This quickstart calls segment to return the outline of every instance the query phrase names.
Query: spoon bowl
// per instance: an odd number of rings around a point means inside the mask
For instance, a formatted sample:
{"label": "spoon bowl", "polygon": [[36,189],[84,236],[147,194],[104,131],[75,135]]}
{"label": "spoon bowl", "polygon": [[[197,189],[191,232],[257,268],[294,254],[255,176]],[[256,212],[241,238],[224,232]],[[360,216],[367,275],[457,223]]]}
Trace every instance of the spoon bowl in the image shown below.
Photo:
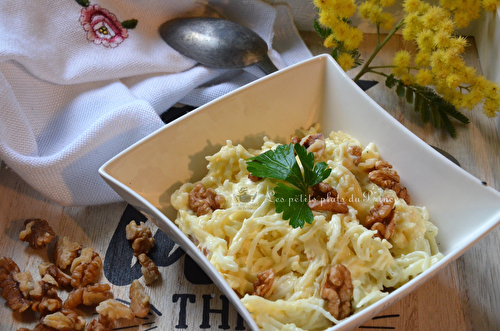
{"label": "spoon bowl", "polygon": [[234,69],[243,68],[252,65],[257,65],[267,74],[277,71],[277,69],[267,55],[268,51],[267,43],[256,33],[250,29],[234,22],[224,19],[208,17],[191,17],[189,18],[181,18],[168,21],[161,25],[159,31],[162,38],[168,45],[180,53],[206,66],[216,68],[225,68]]}

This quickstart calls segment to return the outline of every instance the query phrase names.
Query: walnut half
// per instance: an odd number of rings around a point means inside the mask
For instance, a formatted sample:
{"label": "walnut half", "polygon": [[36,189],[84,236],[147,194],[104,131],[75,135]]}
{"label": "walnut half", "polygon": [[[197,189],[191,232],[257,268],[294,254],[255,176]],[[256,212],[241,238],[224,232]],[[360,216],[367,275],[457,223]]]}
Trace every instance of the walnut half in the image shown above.
{"label": "walnut half", "polygon": [[308,205],[311,210],[318,211],[330,211],[334,213],[348,213],[348,207],[344,200],[338,199],[338,193],[329,183],[321,182],[317,184],[308,188],[309,194],[309,200]]}
{"label": "walnut half", "polygon": [[332,266],[325,275],[324,283],[321,290],[321,298],[327,301],[327,309],[333,317],[339,320],[343,319],[351,315],[351,301],[353,293],[353,288],[350,271],[342,264],[337,264]]}
{"label": "walnut half", "polygon": [[138,259],[141,265],[141,271],[144,277],[146,285],[150,285],[152,283],[161,276],[157,266],[155,264],[148,256],[144,254],[139,254]]}
{"label": "walnut half", "polygon": [[29,219],[24,222],[25,228],[19,235],[19,239],[24,242],[28,242],[30,247],[36,250],[40,250],[46,247],[46,245],[52,241],[55,237],[55,233],[46,220],[40,219]]}
{"label": "walnut half", "polygon": [[155,239],[152,237],[152,233],[149,227],[142,222],[138,225],[133,219],[126,227],[126,238],[133,241],[132,243],[132,247],[134,251],[134,255],[138,256],[143,253],[147,254],[154,246]]}
{"label": "walnut half", "polygon": [[251,295],[257,295],[266,298],[270,295],[270,291],[274,282],[276,275],[275,270],[272,268],[267,270],[259,272],[257,275],[257,279],[254,283],[254,291]]}
{"label": "walnut half", "polygon": [[217,209],[221,209],[225,202],[225,198],[221,195],[216,194],[212,188],[206,188],[203,183],[197,183],[189,194],[188,199],[190,209],[198,215],[196,216],[201,216],[213,211]]}
{"label": "walnut half", "polygon": [[369,214],[366,218],[364,224],[365,227],[371,230],[378,231],[375,235],[381,239],[390,239],[394,232],[396,227],[396,223],[394,217],[394,204],[395,202],[393,198],[389,196],[384,196],[371,208]]}
{"label": "walnut half", "polygon": [[29,308],[32,303],[24,296],[20,287],[20,283],[16,279],[16,275],[20,274],[20,270],[16,263],[11,259],[3,256],[0,260],[0,287],[3,291],[2,292],[2,297],[7,301],[7,305],[13,310],[17,311],[22,312]]}
{"label": "walnut half", "polygon": [[[404,200],[407,204],[411,204],[411,198],[408,192],[406,187],[400,185],[400,177],[396,171],[392,169],[392,165],[385,161],[378,160],[374,163],[373,168],[369,169],[368,179],[380,187],[384,189],[391,189],[395,192],[398,197]],[[371,163],[369,159],[365,163]]]}
{"label": "walnut half", "polygon": [[150,296],[145,293],[145,289],[137,279],[132,282],[129,291],[129,298],[131,299],[130,308],[135,316],[143,318],[147,316],[149,312],[150,308]]}

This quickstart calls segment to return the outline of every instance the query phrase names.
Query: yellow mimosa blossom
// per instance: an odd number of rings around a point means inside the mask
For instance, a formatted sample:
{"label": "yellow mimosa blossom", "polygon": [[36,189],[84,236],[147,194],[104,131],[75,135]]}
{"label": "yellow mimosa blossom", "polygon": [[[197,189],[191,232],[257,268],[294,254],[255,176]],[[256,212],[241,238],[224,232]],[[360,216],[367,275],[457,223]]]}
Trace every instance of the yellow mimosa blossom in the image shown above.
{"label": "yellow mimosa blossom", "polygon": [[500,7],[500,1],[498,0],[482,0],[482,6],[485,10],[490,11],[494,11],[496,10],[499,5]]}
{"label": "yellow mimosa blossom", "polygon": [[421,18],[424,27],[428,29],[432,29],[437,27],[441,22],[449,18],[449,14],[446,10],[441,7],[435,6],[431,6]]}
{"label": "yellow mimosa blossom", "polygon": [[352,28],[352,26],[349,30],[349,34],[348,32],[349,37],[344,40],[344,45],[347,51],[348,50],[353,50],[357,48],[358,48],[363,39],[363,33],[357,28]]}
{"label": "yellow mimosa blossom", "polygon": [[417,13],[422,3],[422,1],[420,0],[405,0],[403,3],[403,7],[405,11],[406,12],[411,14],[412,13]]}
{"label": "yellow mimosa blossom", "polygon": [[425,29],[423,30],[417,34],[416,39],[417,44],[421,51],[428,52],[432,51],[433,46],[434,42],[434,37],[433,32],[429,29]]}
{"label": "yellow mimosa blossom", "polygon": [[426,69],[420,69],[416,75],[416,83],[422,86],[432,85],[433,83],[434,78],[430,70]]}
{"label": "yellow mimosa blossom", "polygon": [[461,81],[459,75],[455,74],[449,74],[446,79],[446,83],[448,86],[449,87],[453,89],[457,88],[460,85]]}
{"label": "yellow mimosa blossom", "polygon": [[393,65],[394,65],[398,67],[408,67],[410,64],[411,59],[411,55],[408,51],[404,50],[399,50],[401,51],[397,51],[394,57],[393,61]]}
{"label": "yellow mimosa blossom", "polygon": [[454,50],[456,53],[460,54],[464,52],[466,47],[469,45],[467,38],[462,36],[452,38],[450,48]]}
{"label": "yellow mimosa blossom", "polygon": [[333,34],[331,34],[325,39],[323,45],[327,48],[334,48],[338,46],[337,42],[336,42]]}
{"label": "yellow mimosa blossom", "polygon": [[405,16],[404,21],[405,25],[402,31],[403,38],[407,41],[413,41],[421,30],[423,29],[423,26],[420,20],[418,13],[410,13]]}
{"label": "yellow mimosa blossom", "polygon": [[447,33],[442,31],[437,31],[435,35],[434,34],[433,43],[434,47],[443,49],[451,47],[453,45],[451,36]]}
{"label": "yellow mimosa blossom", "polygon": [[337,40],[342,41],[346,40],[347,39],[351,36],[351,29],[350,25],[346,22],[340,20],[333,30],[333,34],[334,33]]}
{"label": "yellow mimosa blossom", "polygon": [[377,5],[369,1],[365,1],[358,6],[358,11],[361,17],[366,19],[370,17],[371,13],[374,9],[376,6]]}
{"label": "yellow mimosa blossom", "polygon": [[379,0],[380,5],[383,7],[388,7],[392,6],[395,2],[395,0]]}
{"label": "yellow mimosa blossom", "polygon": [[406,73],[402,75],[401,74],[400,78],[404,85],[408,85],[406,86],[413,85],[416,81],[416,76],[412,74],[408,73]]}
{"label": "yellow mimosa blossom", "polygon": [[340,21],[338,17],[336,15],[332,10],[326,9],[328,10],[322,10],[319,14],[318,20],[320,24],[326,27],[334,28]]}
{"label": "yellow mimosa blossom", "polygon": [[442,20],[436,27],[436,29],[440,32],[447,33],[445,34],[451,35],[454,33],[455,29],[455,25],[452,19],[450,18],[449,18]]}
{"label": "yellow mimosa blossom", "polygon": [[354,65],[354,59],[350,54],[346,53],[343,53],[339,55],[337,59],[337,62],[344,71],[347,71],[351,69]]}
{"label": "yellow mimosa blossom", "polygon": [[431,53],[421,51],[417,53],[415,57],[415,64],[421,67],[426,67],[430,66],[430,57]]}
{"label": "yellow mimosa blossom", "polygon": [[389,30],[393,27],[394,23],[394,19],[393,15],[387,12],[384,12],[380,15],[379,20],[380,26],[382,29]]}

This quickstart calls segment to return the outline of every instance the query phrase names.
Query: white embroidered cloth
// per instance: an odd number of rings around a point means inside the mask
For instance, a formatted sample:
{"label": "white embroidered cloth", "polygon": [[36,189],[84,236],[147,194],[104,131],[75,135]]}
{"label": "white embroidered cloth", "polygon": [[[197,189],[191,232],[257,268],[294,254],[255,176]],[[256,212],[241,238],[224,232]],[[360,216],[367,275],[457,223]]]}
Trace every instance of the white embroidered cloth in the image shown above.
{"label": "white embroidered cloth", "polygon": [[256,0],[234,1],[219,0],[204,2],[189,0],[38,0],[1,0],[0,5],[0,158],[29,184],[45,196],[62,205],[92,205],[119,201],[120,197],[98,176],[98,168],[112,157],[130,145],[164,125],[159,116],[176,103],[199,106],[263,75],[257,68],[238,70],[209,69],[182,56],[168,46],[159,36],[158,28],[163,22],[177,17],[194,16],[220,16],[247,26],[257,32],[270,46],[269,55],[279,69],[312,56],[298,34],[289,11],[285,5],[272,5]]}

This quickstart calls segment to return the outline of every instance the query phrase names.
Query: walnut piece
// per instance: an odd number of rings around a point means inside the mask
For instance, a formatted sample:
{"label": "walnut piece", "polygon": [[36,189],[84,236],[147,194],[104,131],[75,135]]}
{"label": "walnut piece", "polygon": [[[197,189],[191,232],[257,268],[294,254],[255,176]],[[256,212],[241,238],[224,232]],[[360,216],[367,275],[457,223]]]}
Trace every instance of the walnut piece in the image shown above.
{"label": "walnut piece", "polygon": [[58,239],[56,243],[54,251],[54,255],[55,265],[59,268],[63,270],[67,268],[72,264],[73,260],[77,257],[80,250],[82,248],[80,244],[76,242],[73,242],[66,236]]}
{"label": "walnut piece", "polygon": [[362,148],[356,145],[352,145],[347,148],[347,152],[350,156],[352,160],[354,165],[358,166],[360,164],[361,160],[362,152]]}
{"label": "walnut piece", "polygon": [[71,310],[63,309],[63,310],[50,314],[46,315],[42,320],[42,324],[46,326],[50,327],[56,330],[62,331],[83,330],[86,323],[84,319],[76,314],[75,312]]}
{"label": "walnut piece", "polygon": [[28,298],[30,291],[34,290],[35,283],[31,274],[29,271],[25,271],[27,272],[20,272],[13,275],[13,279],[19,283],[19,288],[21,292],[25,298]]}
{"label": "walnut piece", "polygon": [[152,237],[152,233],[149,227],[146,226],[144,222],[140,222],[139,226],[133,219],[126,227],[126,238],[129,240],[133,240],[132,247],[136,256],[142,253],[147,254],[154,246],[155,239]]}
{"label": "walnut piece", "polygon": [[254,283],[254,290],[253,295],[257,295],[265,298],[269,297],[269,296],[271,292],[270,291],[274,282],[276,275],[275,270],[272,268],[267,270],[259,272],[257,275],[257,279]]}
{"label": "walnut piece", "polygon": [[2,297],[6,300],[7,304],[11,309],[19,312],[23,312],[30,307],[31,303],[23,294],[20,288],[20,283],[15,280],[16,275],[20,273],[20,270],[16,263],[11,259],[3,256],[0,260],[0,287],[3,291],[2,292]]}
{"label": "walnut piece", "polygon": [[135,317],[131,309],[123,304],[113,299],[109,299],[100,303],[96,308],[97,313],[110,322],[113,322],[117,320],[122,318],[131,320]]}
{"label": "walnut piece", "polygon": [[348,213],[348,207],[346,203],[342,200],[337,198],[338,194],[336,190],[330,185],[323,182],[317,184],[308,188],[309,194],[309,200],[308,205],[311,210],[318,211],[330,211],[336,213]]}
{"label": "walnut piece", "polygon": [[111,288],[109,284],[96,284],[94,285],[90,285],[86,286],[83,290],[82,300],[84,305],[89,306],[96,305],[108,299],[111,299],[113,296],[112,292],[110,292]]}
{"label": "walnut piece", "polygon": [[312,152],[316,160],[320,158],[324,153],[326,146],[323,133],[312,134],[308,135],[301,139],[297,136],[293,136],[290,141],[294,144],[298,143],[306,148],[307,152]]}
{"label": "walnut piece", "polygon": [[374,163],[374,167],[369,170],[368,178],[374,183],[384,189],[391,189],[395,192],[398,197],[404,200],[407,204],[411,204],[411,198],[408,192],[406,187],[400,185],[400,177],[396,171],[392,169],[392,165],[385,161],[378,160]]}
{"label": "walnut piece", "polygon": [[29,246],[36,250],[39,250],[45,248],[47,244],[51,242],[55,237],[55,233],[46,220],[40,219],[29,219],[24,222],[25,229],[21,231],[19,235],[19,239],[24,242],[28,242]]}
{"label": "walnut piece", "polygon": [[371,230],[377,231],[375,236],[386,240],[390,239],[394,232],[396,225],[394,217],[394,204],[395,202],[393,198],[388,196],[384,196],[370,210],[369,214],[366,218],[364,224],[365,227]]}
{"label": "walnut piece", "polygon": [[343,319],[351,315],[351,301],[353,293],[353,288],[350,271],[342,264],[337,264],[331,267],[325,275],[324,283],[321,289],[321,298],[327,301],[327,309],[333,317],[339,320]]}
{"label": "walnut piece", "polygon": [[83,304],[83,287],[78,287],[80,288],[76,288],[69,293],[68,296],[64,302],[63,307],[66,309],[74,309],[80,305],[81,304]]}
{"label": "walnut piece", "polygon": [[248,179],[249,177],[250,181],[254,182],[257,182],[261,180],[263,178],[261,177],[255,176],[250,173],[248,176]]}
{"label": "walnut piece", "polygon": [[148,285],[152,284],[154,281],[160,277],[160,273],[157,266],[155,264],[148,256],[144,254],[139,254],[138,259],[142,267],[141,266],[141,271],[143,275],[145,280],[145,284]]}
{"label": "walnut piece", "polygon": [[102,260],[97,252],[96,252],[91,248],[84,248],[81,253],[80,257],[74,259],[71,268],[72,275],[71,284],[74,288],[83,287],[87,285],[96,283],[99,279],[102,266]]}
{"label": "walnut piece", "polygon": [[51,263],[47,262],[41,262],[38,267],[40,275],[43,277],[47,274],[53,277],[59,286],[64,288],[65,287],[69,287],[71,284],[71,277],[67,275],[63,272],[55,265]]}
{"label": "walnut piece", "polygon": [[188,199],[189,204],[189,208],[199,216],[207,214],[217,209],[221,209],[225,202],[225,198],[221,195],[216,194],[212,188],[207,188],[201,183],[197,183],[189,194]]}
{"label": "walnut piece", "polygon": [[46,274],[42,279],[35,284],[35,288],[30,292],[30,297],[33,301],[31,306],[31,310],[39,312],[43,315],[54,312],[59,311],[62,307],[62,301],[59,297],[56,290],[58,284],[54,278],[50,275]]}
{"label": "walnut piece", "polygon": [[135,316],[143,318],[147,316],[149,312],[150,308],[150,296],[145,293],[145,290],[141,283],[136,279],[132,283],[130,287],[129,294],[129,298],[131,299],[130,308]]}

